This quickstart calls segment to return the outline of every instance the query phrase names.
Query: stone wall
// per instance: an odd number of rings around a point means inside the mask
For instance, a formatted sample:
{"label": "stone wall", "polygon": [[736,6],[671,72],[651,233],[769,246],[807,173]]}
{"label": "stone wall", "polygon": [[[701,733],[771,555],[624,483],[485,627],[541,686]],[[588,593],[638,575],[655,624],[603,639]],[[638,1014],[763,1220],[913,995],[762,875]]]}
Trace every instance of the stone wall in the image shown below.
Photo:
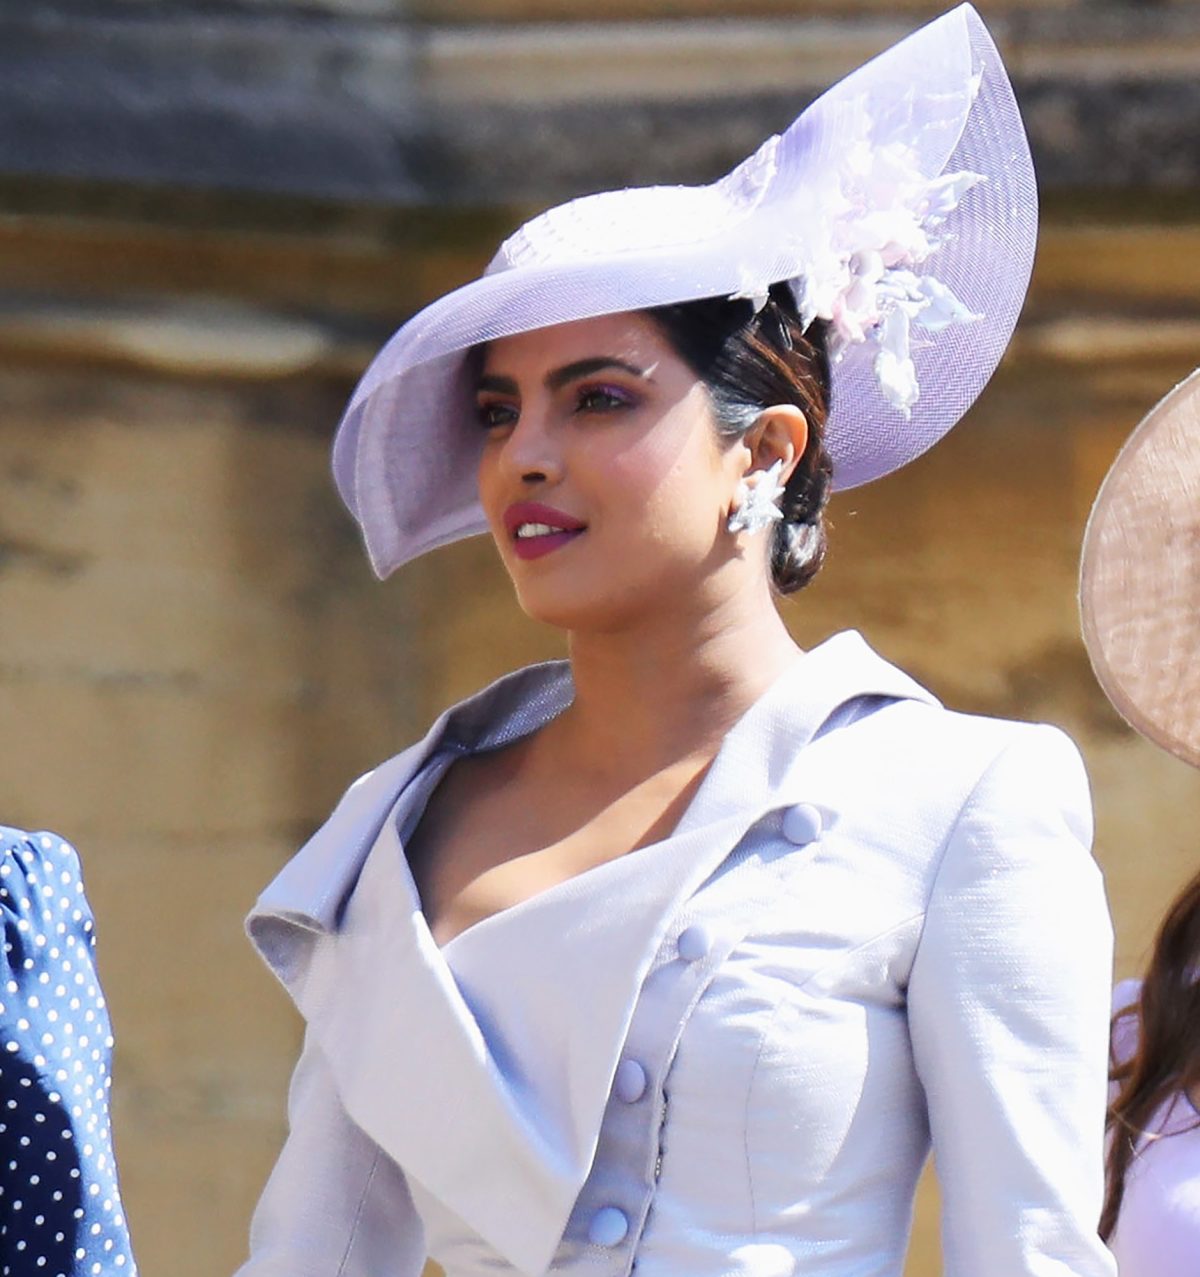
{"label": "stone wall", "polygon": [[[585,6],[570,0],[462,0],[454,3],[212,3],[202,0],[159,6],[123,0],[39,0],[0,10],[0,174],[315,195],[337,200],[478,204],[545,200],[626,183],[709,180],[793,118],[799,105],[946,6],[933,0],[721,3],[717,0],[614,0]],[[1200,183],[1200,144],[1192,124],[1200,112],[1200,13],[1191,4],[1124,0],[979,0],[1022,98],[1033,150],[1046,186],[1154,187]]]}
{"label": "stone wall", "polygon": [[239,921],[258,891],[356,773],[397,746],[419,718],[413,632],[400,594],[377,591],[328,493],[325,428],[337,409],[326,385],[191,384],[91,370],[9,365],[0,374],[0,700],[8,746],[0,779],[0,810],[6,823],[55,827],[78,843],[99,925],[99,961],[117,1031],[115,1129],[137,1251],[147,1277],[207,1277],[231,1269],[244,1248],[247,1213],[280,1141],[282,1086],[298,1033],[283,997],[247,952]]}
{"label": "stone wall", "polygon": [[[598,109],[622,120],[603,163],[625,156],[627,180],[710,173],[796,103],[787,95],[944,5],[917,0],[739,4],[743,55],[724,82],[719,0],[593,0],[584,24],[571,0],[255,0],[174,8],[209,34],[194,47],[144,0],[54,0],[5,10],[0,29],[0,203],[0,715],[9,743],[0,777],[0,820],[56,827],[79,843],[100,926],[100,962],[117,1031],[116,1128],[130,1219],[145,1277],[214,1277],[238,1264],[252,1205],[283,1135],[285,1085],[300,1025],[241,937],[241,918],[259,890],[359,772],[417,735],[442,705],[517,664],[559,652],[559,637],[522,619],[487,543],[453,546],[377,585],[327,479],[328,437],[354,376],[393,322],[478,269],[515,215],[489,183],[488,119],[541,121],[510,165],[537,203],[586,181],[574,143],[556,167],[547,137],[589,138]],[[1118,922],[1120,974],[1136,969],[1161,908],[1198,861],[1189,833],[1200,808],[1196,774],[1140,741],[1106,706],[1078,641],[1073,584],[1084,518],[1103,472],[1138,417],[1193,365],[1200,345],[1200,228],[1194,199],[1196,116],[1174,90],[1200,66],[1200,32],[1189,4],[1089,0],[1085,41],[1080,0],[983,0],[1025,82],[1040,135],[1105,192],[1060,190],[1050,196],[1032,298],[1009,359],[977,408],[944,444],[900,474],[835,501],[829,567],[786,612],[802,642],[851,625],[958,708],[1058,721],[1082,743],[1097,792],[1097,845]],[[457,130],[458,157],[414,205],[365,180],[408,172],[341,92],[347,84],[384,110],[414,87],[389,81],[420,29],[425,91]],[[81,86],[135,84],[146,39],[172,41],[190,76],[152,75],[163,99],[98,95],[89,118],[55,113]],[[648,16],[671,19],[688,53],[667,93],[651,56],[606,73]],[[186,153],[166,107],[241,139],[213,168],[171,169]],[[239,109],[235,81],[282,29],[306,55],[258,63],[279,113]],[[1160,107],[1165,93],[1186,145],[1142,149],[1138,132]],[[920,1210],[911,1272],[937,1271],[932,1188]],[[823,57],[798,60],[797,14],[820,21]],[[88,64],[87,24],[106,22],[124,34]],[[300,134],[316,101],[337,107],[334,132]],[[285,198],[248,178],[287,170],[302,188]],[[55,137],[102,171],[47,161]],[[204,82],[231,90],[216,116],[203,116]],[[653,149],[626,144],[639,127],[679,141]],[[322,184],[334,164],[355,198]],[[78,84],[61,73],[68,54],[87,70]],[[20,48],[49,50],[50,62],[15,58]]]}
{"label": "stone wall", "polygon": [[[356,774],[418,733],[439,707],[519,663],[558,653],[559,638],[520,617],[489,546],[480,540],[441,551],[384,586],[373,583],[327,479],[327,438],[366,338],[346,322],[333,328],[268,300],[281,289],[278,255],[221,257],[217,235],[205,258],[241,299],[217,308],[179,294],[156,302],[147,338],[139,302],[10,306],[0,331],[0,617],[0,696],[10,744],[0,776],[0,808],[8,822],[56,826],[80,843],[100,923],[100,959],[117,1029],[116,1122],[129,1211],[146,1277],[205,1277],[232,1270],[242,1253],[248,1214],[283,1133],[284,1086],[300,1035],[296,1018],[242,941],[241,918],[256,893]],[[1146,745],[1117,720],[1093,682],[1077,636],[1073,580],[1082,525],[1098,481],[1133,422],[1189,366],[1195,347],[1200,232],[1186,225],[1076,224],[1074,214],[1046,227],[1034,299],[1009,361],[970,418],[931,454],[892,478],[834,501],[831,561],[815,585],[786,609],[802,642],[851,625],[957,707],[1061,722],[1083,744],[1097,792],[1097,851],[1107,873],[1120,933],[1120,972],[1135,969],[1162,905],[1197,861],[1190,835],[1200,804],[1195,774]],[[349,271],[337,238],[277,245],[313,279],[344,303],[371,270]],[[921,1210],[914,1272],[932,1271],[933,1213]],[[11,252],[6,269],[19,276],[27,255]]]}

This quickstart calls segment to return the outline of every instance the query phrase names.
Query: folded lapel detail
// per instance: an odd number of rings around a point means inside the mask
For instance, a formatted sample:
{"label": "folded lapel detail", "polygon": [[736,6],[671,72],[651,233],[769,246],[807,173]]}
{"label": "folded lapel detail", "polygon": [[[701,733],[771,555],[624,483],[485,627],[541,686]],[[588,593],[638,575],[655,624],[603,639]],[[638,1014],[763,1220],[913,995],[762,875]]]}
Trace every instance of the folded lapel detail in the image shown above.
{"label": "folded lapel detail", "polygon": [[673,835],[658,843],[596,868],[471,927],[439,950],[425,924],[398,830],[405,827],[405,788],[439,747],[482,748],[533,729],[570,699],[561,666],[501,687],[499,714],[477,697],[469,711],[487,730],[462,732],[463,715],[442,720],[424,742],[367,778],[262,897],[249,923],[251,935],[290,990],[327,1057],[348,1115],[407,1173],[525,1275],[536,1277],[548,1268],[593,1161],[612,1080],[644,980],[681,910],[764,815],[803,799],[794,783],[799,753],[845,703],[867,697],[934,699],[853,634],[843,634],[798,659],[733,727]]}
{"label": "folded lapel detail", "polygon": [[332,1065],[346,1111],[402,1168],[520,1271],[532,1276],[547,1269],[592,1163],[613,1074],[640,987],[677,909],[744,833],[756,813],[742,814],[597,868],[471,928],[439,951],[419,912],[394,821],[384,824],[338,934],[337,985],[345,991],[313,1027]]}
{"label": "folded lapel detail", "polygon": [[569,704],[573,691],[566,662],[551,662],[516,671],[442,714],[421,741],[358,779],[348,790],[329,818],[265,888],[246,921],[248,935],[269,967],[294,996],[296,983],[304,977],[316,937],[337,931],[342,909],[352,892],[379,832],[399,796],[437,751],[496,747],[543,725]]}
{"label": "folded lapel detail", "polygon": [[348,791],[324,826],[289,862],[261,894],[246,922],[247,933],[265,962],[294,996],[300,983],[306,979],[316,941],[337,931],[343,905],[351,894],[396,795],[414,778],[428,753],[423,742],[360,778]]}

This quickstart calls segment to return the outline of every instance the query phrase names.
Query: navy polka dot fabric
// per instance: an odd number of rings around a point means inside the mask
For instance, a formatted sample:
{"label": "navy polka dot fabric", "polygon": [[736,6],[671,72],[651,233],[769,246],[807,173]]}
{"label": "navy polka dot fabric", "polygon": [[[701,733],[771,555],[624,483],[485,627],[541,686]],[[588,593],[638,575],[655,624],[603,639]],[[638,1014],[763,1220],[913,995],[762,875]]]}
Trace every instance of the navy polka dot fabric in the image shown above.
{"label": "navy polka dot fabric", "polygon": [[112,1040],[109,1019],[95,970],[93,922],[74,849],[51,833],[28,834],[0,826],[0,911],[3,917],[4,949],[0,970],[0,1277],[131,1277],[136,1273],[117,1183],[108,1113]]}

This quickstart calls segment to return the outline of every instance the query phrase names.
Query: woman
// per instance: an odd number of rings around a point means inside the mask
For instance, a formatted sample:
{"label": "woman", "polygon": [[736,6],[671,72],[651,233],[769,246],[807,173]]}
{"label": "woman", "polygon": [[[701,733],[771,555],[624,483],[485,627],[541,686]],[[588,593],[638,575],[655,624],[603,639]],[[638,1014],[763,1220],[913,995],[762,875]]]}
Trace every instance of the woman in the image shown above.
{"label": "woman", "polygon": [[1112,1274],[1095,1228],[1099,1211],[1110,929],[1089,842],[1087,785],[1075,750],[1056,730],[956,716],[849,633],[801,654],[778,617],[774,595],[804,586],[822,561],[827,493],[896,469],[947,431],[985,382],[1008,338],[1027,280],[1035,225],[1028,155],[1002,66],[976,14],[965,6],[862,69],[713,187],[608,192],[544,213],[506,241],[486,275],[406,324],[364,376],[335,443],[335,471],[381,575],[432,546],[488,529],[527,613],[566,631],[571,661],[519,671],[441,717],[424,741],[365,777],[257,903],[250,933],[309,1021],[290,1101],[291,1134],[256,1215],[246,1277],[417,1274],[429,1255],[455,1277],[478,1273],[899,1274],[915,1184],[932,1136],[944,1189],[947,1272]]}
{"label": "woman", "polygon": [[112,1147],[108,1105],[111,1030],[94,965],[94,931],[75,850],[55,835],[0,827],[0,904],[4,926],[0,1030],[0,1273],[15,1277],[136,1277],[122,1208]]}
{"label": "woman", "polygon": [[[1139,732],[1173,755],[1200,766],[1200,734],[1195,663],[1200,615],[1194,592],[1200,576],[1200,517],[1194,497],[1200,472],[1200,375],[1197,371],[1149,413],[1117,457],[1097,497],[1085,539],[1081,571],[1081,607],[1084,635],[1099,681],[1113,703]],[[1160,925],[1144,980],[1124,981],[1115,990],[1106,1198],[1100,1229],[1116,1256],[1122,1277],[1192,1277],[1200,1250],[1200,932],[1200,879],[1197,875],[1179,893]]]}
{"label": "woman", "polygon": [[1189,882],[1166,913],[1143,981],[1128,980],[1117,987],[1113,1031],[1113,1099],[1110,1109],[1108,1188],[1100,1230],[1116,1254],[1122,1277],[1190,1277],[1200,1253],[1200,982],[1200,874]]}

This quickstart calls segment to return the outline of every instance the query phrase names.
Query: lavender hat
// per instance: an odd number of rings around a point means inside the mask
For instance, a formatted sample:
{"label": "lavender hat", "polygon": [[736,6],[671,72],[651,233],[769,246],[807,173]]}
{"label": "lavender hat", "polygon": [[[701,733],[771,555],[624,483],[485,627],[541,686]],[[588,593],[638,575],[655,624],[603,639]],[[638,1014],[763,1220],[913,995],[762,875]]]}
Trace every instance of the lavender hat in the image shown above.
{"label": "lavender hat", "polygon": [[478,343],[563,322],[709,297],[746,297],[761,305],[771,284],[788,280],[803,321],[829,320],[834,375],[827,438],[837,488],[846,489],[888,474],[927,450],[959,420],[991,376],[1011,336],[1029,281],[1036,236],[1036,187],[1023,127],[1000,56],[976,10],[964,3],[846,77],[725,177],[709,185],[625,189],[580,198],[536,216],[505,241],[482,277],[437,300],[406,323],[372,361],[353,395],[335,438],[333,464],[339,492],[361,526],[372,565],[380,577],[436,546],[487,530],[474,479],[483,436],[475,420],[465,352]]}

